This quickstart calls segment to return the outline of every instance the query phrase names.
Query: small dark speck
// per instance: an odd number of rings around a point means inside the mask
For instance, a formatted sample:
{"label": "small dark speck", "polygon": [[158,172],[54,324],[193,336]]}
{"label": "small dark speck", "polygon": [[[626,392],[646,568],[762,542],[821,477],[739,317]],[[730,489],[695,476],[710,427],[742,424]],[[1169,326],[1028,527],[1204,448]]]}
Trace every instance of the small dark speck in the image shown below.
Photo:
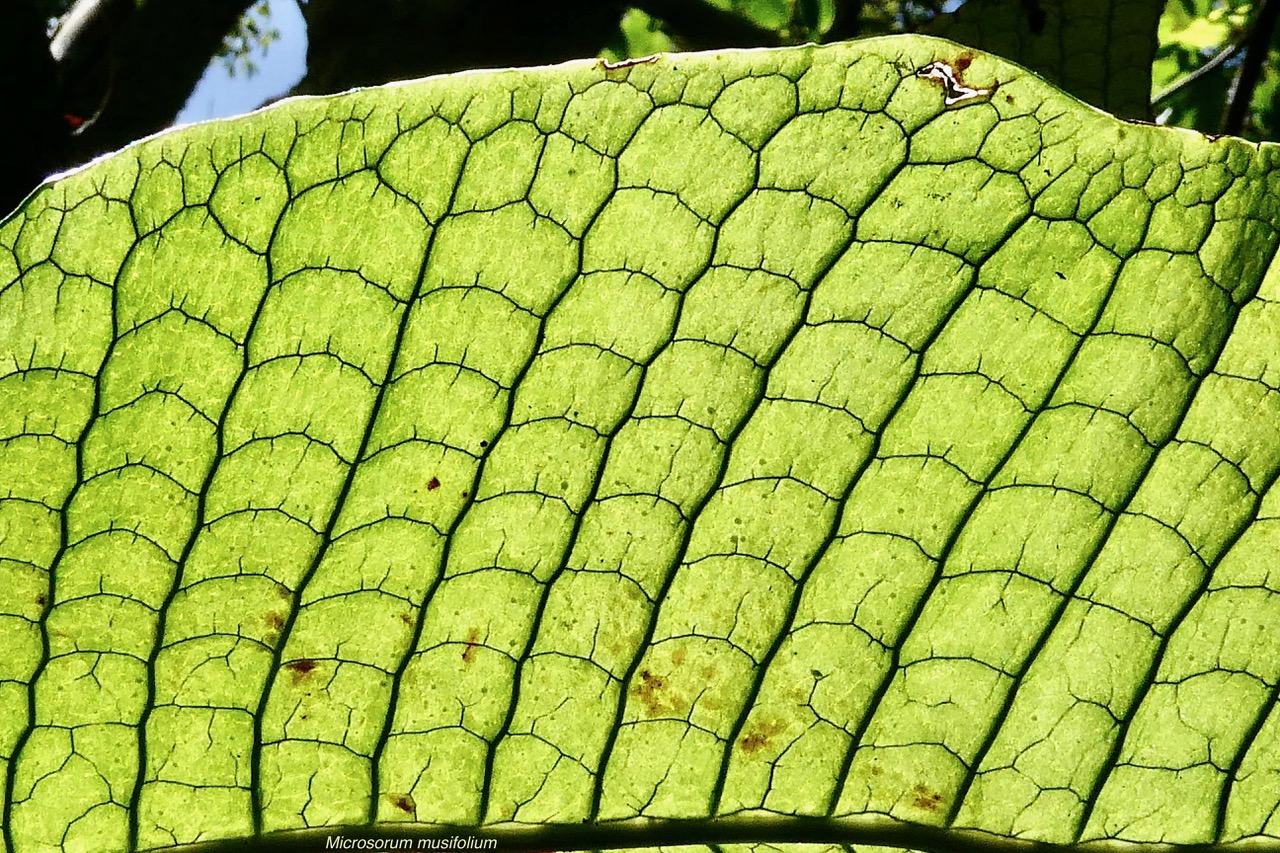
{"label": "small dark speck", "polygon": [[36,602],[39,606],[43,607],[47,603],[47,599],[45,594],[38,594],[36,597]]}
{"label": "small dark speck", "polygon": [[488,440],[481,440],[479,445],[483,448],[487,447],[489,444]]}
{"label": "small dark speck", "polygon": [[464,490],[461,494],[462,499],[466,499],[469,498],[469,492]]}
{"label": "small dark speck", "polygon": [[438,478],[432,477],[429,481],[427,485],[428,490],[433,491],[439,488],[441,484]]}
{"label": "small dark speck", "polygon": [[1065,281],[1066,277],[1063,273],[1059,271],[1055,271],[1055,275],[1060,279]]}

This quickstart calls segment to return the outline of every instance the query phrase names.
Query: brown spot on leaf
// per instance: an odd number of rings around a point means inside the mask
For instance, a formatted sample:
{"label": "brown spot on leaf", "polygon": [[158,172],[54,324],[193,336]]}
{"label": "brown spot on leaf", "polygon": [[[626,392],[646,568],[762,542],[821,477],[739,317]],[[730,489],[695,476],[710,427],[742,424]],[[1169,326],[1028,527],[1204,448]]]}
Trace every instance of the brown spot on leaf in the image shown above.
{"label": "brown spot on leaf", "polygon": [[413,619],[411,614],[407,612],[403,612],[399,614],[400,620],[405,624],[409,626],[413,626]]}
{"label": "brown spot on leaf", "polygon": [[976,55],[971,51],[965,51],[959,55],[953,64],[953,68],[957,74],[957,79],[959,79],[959,75],[969,68]]}
{"label": "brown spot on leaf", "polygon": [[292,593],[290,589],[283,584],[277,583],[275,586],[275,590],[278,597],[289,602],[292,598]]}
{"label": "brown spot on leaf", "polygon": [[265,619],[266,624],[274,631],[281,631],[284,625],[284,618],[280,613],[274,612],[270,612],[266,614]]}
{"label": "brown spot on leaf", "polygon": [[36,604],[41,607],[45,606],[47,602],[47,597],[45,593],[41,593],[36,595]]}
{"label": "brown spot on leaf", "polygon": [[653,674],[647,669],[642,669],[639,674],[640,681],[636,686],[634,692],[651,716],[658,716],[663,713],[665,707],[663,693],[666,683],[666,678]]}
{"label": "brown spot on leaf", "polygon": [[416,808],[416,802],[411,794],[402,793],[387,794],[389,800],[393,806],[406,813],[412,814]]}
{"label": "brown spot on leaf", "polygon": [[912,804],[917,808],[929,811],[935,811],[943,804],[943,796],[938,792],[932,790],[921,784],[917,784],[912,789],[913,797]]}
{"label": "brown spot on leaf", "polygon": [[438,478],[433,477],[428,481],[427,487],[429,491],[433,491],[439,488],[441,484]]}
{"label": "brown spot on leaf", "polygon": [[309,675],[317,666],[317,661],[310,658],[303,658],[285,663],[283,667],[291,673],[295,682],[301,680]]}
{"label": "brown spot on leaf", "polygon": [[470,665],[474,659],[476,649],[480,646],[480,637],[478,629],[472,627],[468,632],[467,639],[465,643],[466,647],[461,655],[464,664]]}
{"label": "brown spot on leaf", "polygon": [[774,737],[784,731],[786,727],[782,721],[774,719],[766,721],[758,721],[749,726],[747,732],[739,741],[739,746],[744,753],[753,754],[769,746]]}
{"label": "brown spot on leaf", "polygon": [[671,658],[672,664],[676,666],[680,666],[686,658],[686,651],[682,648],[673,652]]}

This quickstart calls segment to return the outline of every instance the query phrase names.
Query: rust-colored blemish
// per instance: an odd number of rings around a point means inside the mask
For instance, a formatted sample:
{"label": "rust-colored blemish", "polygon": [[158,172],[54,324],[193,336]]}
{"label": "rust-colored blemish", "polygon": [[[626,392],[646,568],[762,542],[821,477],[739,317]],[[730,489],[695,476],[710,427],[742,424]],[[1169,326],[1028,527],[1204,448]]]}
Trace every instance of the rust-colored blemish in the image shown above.
{"label": "rust-colored blemish", "polygon": [[941,805],[943,801],[942,795],[938,791],[933,791],[921,784],[918,784],[913,787],[912,792],[914,796],[912,803],[916,808],[922,809],[928,811],[936,811]]}
{"label": "rust-colored blemish", "polygon": [[279,631],[283,629],[284,623],[284,618],[280,613],[272,611],[266,614],[265,619],[266,624],[274,631]]}
{"label": "rust-colored blemish", "polygon": [[686,660],[686,653],[684,649],[678,649],[672,653],[671,659],[673,666],[680,666]]}
{"label": "rust-colored blemish", "polygon": [[285,663],[283,667],[291,673],[295,682],[307,677],[317,666],[317,661],[310,658],[303,658]]}
{"label": "rust-colored blemish", "polygon": [[409,626],[413,626],[413,619],[411,614],[407,612],[403,612],[399,614],[400,621]]}
{"label": "rust-colored blemish", "polygon": [[655,675],[646,668],[639,672],[640,681],[635,690],[636,696],[644,705],[651,716],[658,716],[664,709],[661,693],[666,684],[666,679],[661,676]]}
{"label": "rust-colored blemish", "polygon": [[461,655],[463,662],[468,665],[472,663],[474,659],[476,649],[480,646],[480,635],[478,629],[472,627],[468,632],[467,638],[465,643],[466,647]]}
{"label": "rust-colored blemish", "polygon": [[427,487],[429,491],[433,491],[441,487],[441,483],[437,477],[433,477],[428,481]]}
{"label": "rust-colored blemish", "polygon": [[37,594],[35,601],[38,606],[43,607],[47,604],[47,596],[43,593],[39,593],[41,594]]}
{"label": "rust-colored blemish", "polygon": [[785,724],[778,720],[770,720],[754,723],[740,740],[739,745],[742,751],[747,754],[753,754],[769,746],[773,738],[785,729]]}
{"label": "rust-colored blemish", "polygon": [[958,56],[953,64],[953,68],[957,76],[957,80],[961,80],[960,76],[968,69],[976,55],[971,51],[965,51]]}
{"label": "rust-colored blemish", "polygon": [[289,602],[292,598],[292,593],[290,589],[283,584],[277,583],[275,585],[275,590],[278,597]]}
{"label": "rust-colored blemish", "polygon": [[411,794],[401,793],[396,793],[392,794],[388,794],[388,798],[393,806],[406,813],[412,814],[416,808],[416,802]]}

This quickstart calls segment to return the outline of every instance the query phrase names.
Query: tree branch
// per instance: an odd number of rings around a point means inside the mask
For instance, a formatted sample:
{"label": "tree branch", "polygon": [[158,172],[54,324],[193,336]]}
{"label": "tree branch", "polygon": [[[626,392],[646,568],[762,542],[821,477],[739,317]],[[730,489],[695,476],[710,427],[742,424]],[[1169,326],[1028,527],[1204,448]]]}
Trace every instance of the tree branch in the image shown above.
{"label": "tree branch", "polygon": [[831,42],[852,39],[859,35],[862,8],[863,4],[862,0],[837,0],[835,7],[835,18],[832,26],[825,36],[826,41]]}
{"label": "tree branch", "polygon": [[63,161],[70,129],[62,120],[62,95],[59,90],[56,67],[49,53],[44,18],[35,4],[17,3],[5,11],[5,23],[0,29],[0,110],[16,125],[5,137],[10,152],[0,173],[0,218],[8,214],[52,171],[56,170]]}
{"label": "tree branch", "polygon": [[1280,0],[1263,0],[1252,27],[1243,42],[1244,58],[1228,92],[1226,108],[1222,124],[1222,134],[1240,135],[1249,114],[1253,94],[1260,79],[1262,71],[1280,16]]}
{"label": "tree branch", "polygon": [[311,0],[302,8],[308,30],[307,73],[289,94],[321,94],[473,68],[539,65],[596,55],[616,30],[624,5],[622,0],[578,0],[472,0],[456,3],[406,3],[401,0]]}
{"label": "tree branch", "polygon": [[1154,95],[1151,102],[1153,108],[1174,95],[1178,92],[1213,72],[1234,56],[1241,48],[1241,43],[1233,43],[1222,49],[1203,65],[1191,72],[1178,79]]}
{"label": "tree branch", "polygon": [[130,0],[79,0],[68,13],[51,45],[66,91],[81,104],[79,108],[95,117],[73,139],[70,157],[80,162],[162,129],[173,121],[223,41],[254,0],[150,0],[141,6]]}

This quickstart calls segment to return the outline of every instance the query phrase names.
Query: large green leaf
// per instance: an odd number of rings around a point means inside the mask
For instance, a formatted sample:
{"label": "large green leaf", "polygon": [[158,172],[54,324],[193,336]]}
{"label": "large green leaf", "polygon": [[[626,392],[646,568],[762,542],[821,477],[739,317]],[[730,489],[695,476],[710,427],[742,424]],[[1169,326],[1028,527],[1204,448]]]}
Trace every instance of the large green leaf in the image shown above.
{"label": "large green leaf", "polygon": [[1021,68],[937,40],[905,37],[852,44],[461,75],[313,100],[160,136],[45,187],[0,227],[0,728],[6,850],[118,850],[310,827],[417,821],[424,834],[482,821],[506,841],[539,847],[755,840],[981,846],[985,840],[1211,843],[1280,838],[1280,430],[1280,149],[1121,122],[1073,100]]}

